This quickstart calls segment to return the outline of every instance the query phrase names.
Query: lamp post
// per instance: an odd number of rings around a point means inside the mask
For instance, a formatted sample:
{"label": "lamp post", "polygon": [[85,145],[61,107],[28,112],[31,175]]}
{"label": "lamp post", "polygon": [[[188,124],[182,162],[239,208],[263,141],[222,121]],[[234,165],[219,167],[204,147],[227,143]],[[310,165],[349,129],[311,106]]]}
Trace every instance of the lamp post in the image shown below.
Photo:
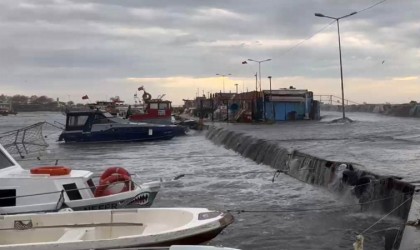
{"label": "lamp post", "polygon": [[274,108],[274,104],[272,96],[272,87],[271,82],[272,76],[268,76],[268,77],[270,84],[270,99],[272,111],[273,121],[275,121],[275,115]]}
{"label": "lamp post", "polygon": [[[271,61],[271,59],[260,60],[248,59],[246,60],[253,62],[257,62],[259,66],[259,88],[260,92],[262,91],[261,84],[261,63],[269,61]],[[262,109],[264,120],[266,119],[265,115],[264,100],[264,96],[263,94]],[[242,64],[247,64],[247,61],[243,61]]]}
{"label": "lamp post", "polygon": [[[261,92],[261,63],[264,62],[271,61],[271,59],[260,60],[248,59],[248,61],[257,62],[259,65],[259,86]],[[246,61],[245,62],[246,64]],[[244,65],[244,62],[243,63]]]}
{"label": "lamp post", "polygon": [[238,83],[234,84],[236,87],[236,94],[238,94]]}
{"label": "lamp post", "polygon": [[357,14],[357,12],[353,12],[349,14],[341,17],[336,18],[336,17],[327,16],[323,14],[319,13],[315,13],[315,16],[320,17],[322,17],[336,20],[338,32],[339,53],[340,63],[341,84],[342,100],[342,119],[345,120],[345,114],[344,99],[344,95],[343,76],[342,61],[341,46],[340,31],[339,24],[339,20],[353,15]]}
{"label": "lamp post", "polygon": [[223,80],[223,92],[225,92],[225,88],[224,79],[226,76],[230,76],[232,74],[228,73],[230,74],[221,74],[217,73],[216,75],[221,76]]}

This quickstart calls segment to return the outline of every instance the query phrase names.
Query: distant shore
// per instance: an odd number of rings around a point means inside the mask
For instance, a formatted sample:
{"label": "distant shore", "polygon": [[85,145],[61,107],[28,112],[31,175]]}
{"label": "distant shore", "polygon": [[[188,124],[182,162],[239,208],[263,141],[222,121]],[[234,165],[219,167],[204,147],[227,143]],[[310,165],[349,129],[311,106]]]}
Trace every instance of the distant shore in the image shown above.
{"label": "distant shore", "polygon": [[51,103],[49,104],[13,104],[13,109],[17,112],[29,112],[44,111],[48,111],[61,112],[63,109],[63,107],[57,107],[59,106],[55,103]]}

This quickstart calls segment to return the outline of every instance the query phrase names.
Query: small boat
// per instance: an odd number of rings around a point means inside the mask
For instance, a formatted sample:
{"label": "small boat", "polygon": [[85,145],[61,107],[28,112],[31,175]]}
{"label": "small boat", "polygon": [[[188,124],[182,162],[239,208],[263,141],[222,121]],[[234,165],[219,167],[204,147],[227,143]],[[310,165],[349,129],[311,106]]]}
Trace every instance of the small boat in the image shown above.
{"label": "small boat", "polygon": [[3,116],[7,116],[11,114],[12,114],[16,115],[17,113],[17,112],[13,110],[12,105],[12,103],[2,102],[4,103],[0,103],[0,115]]}
{"label": "small boat", "polygon": [[131,180],[131,176],[125,169],[116,167],[109,168],[104,171],[96,185],[93,180],[94,177],[92,172],[83,170],[73,170],[65,166],[47,166],[35,167],[30,170],[24,170],[0,144],[0,214],[11,214],[37,212],[56,211],[62,208],[67,207],[77,210],[91,210],[147,207],[151,206],[161,186],[161,182],[159,181],[145,183],[138,185]]}
{"label": "small boat", "polygon": [[128,209],[72,212],[68,211],[54,213],[10,215],[0,216],[0,249],[38,250],[83,249],[107,249],[180,245],[186,244],[191,245],[207,242],[215,237],[226,227],[234,221],[233,216],[229,213],[215,211],[204,208],[142,208],[138,209]]}
{"label": "small boat", "polygon": [[142,94],[143,102],[143,109],[136,112],[129,108],[126,115],[130,121],[135,122],[142,122],[158,124],[168,124],[166,125],[172,124],[172,112],[171,101],[162,99],[164,95],[162,95],[157,98],[153,99],[150,93],[146,92],[143,86],[137,89],[139,90],[143,90],[143,96]]}
{"label": "small boat", "polygon": [[142,141],[163,140],[172,139],[180,131],[176,126],[141,123],[133,123],[123,119],[115,117],[108,113],[103,112],[99,110],[90,110],[88,111],[70,111],[66,113],[66,123],[65,128],[59,137],[59,141],[72,142],[113,142],[136,141]]}

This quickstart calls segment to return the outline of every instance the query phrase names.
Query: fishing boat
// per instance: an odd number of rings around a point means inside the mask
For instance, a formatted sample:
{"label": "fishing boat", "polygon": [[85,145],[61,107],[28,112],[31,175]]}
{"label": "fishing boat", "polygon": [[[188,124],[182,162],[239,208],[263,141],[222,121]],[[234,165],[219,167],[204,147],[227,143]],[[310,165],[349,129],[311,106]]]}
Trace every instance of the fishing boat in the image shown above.
{"label": "fishing boat", "polygon": [[152,95],[150,93],[146,92],[145,88],[142,86],[137,89],[144,92],[142,96],[143,100],[143,109],[132,110],[130,106],[129,110],[126,113],[126,117],[133,122],[142,122],[158,124],[172,124],[172,112],[171,101],[167,100],[163,100],[164,95],[159,96],[156,98],[152,99]]}
{"label": "fishing boat", "polygon": [[234,221],[233,216],[229,213],[200,208],[141,208],[137,209],[103,210],[97,211],[80,211],[76,212],[68,211],[55,213],[35,214],[7,215],[0,217],[0,249],[38,250],[83,249],[106,249],[166,246],[188,244],[199,244],[207,242],[215,237],[226,227]]}
{"label": "fishing boat", "polygon": [[171,139],[179,133],[185,133],[185,131],[174,125],[162,125],[142,123],[134,123],[111,115],[111,114],[97,110],[90,110],[88,111],[70,111],[66,113],[66,123],[65,128],[59,137],[59,141],[72,142],[112,142],[135,141],[141,141],[164,140]]}
{"label": "fishing boat", "polygon": [[99,179],[95,185],[93,172],[82,170],[74,170],[65,166],[47,166],[35,167],[28,170],[23,169],[5,149],[1,144],[0,146],[0,214],[10,214],[51,211],[56,211],[62,208],[68,207],[74,210],[91,210],[146,207],[151,206],[160,188],[161,182],[159,181],[145,183],[138,185],[131,180],[131,176],[125,169],[116,167],[109,168],[103,172]]}

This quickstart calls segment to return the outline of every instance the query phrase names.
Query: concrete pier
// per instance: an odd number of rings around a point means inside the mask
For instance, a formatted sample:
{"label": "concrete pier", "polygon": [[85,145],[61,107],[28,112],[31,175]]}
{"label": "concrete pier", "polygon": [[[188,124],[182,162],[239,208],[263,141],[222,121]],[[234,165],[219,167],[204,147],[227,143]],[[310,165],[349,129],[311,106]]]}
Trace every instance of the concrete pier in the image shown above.
{"label": "concrete pier", "polygon": [[413,197],[413,201],[412,201],[410,210],[408,215],[407,222],[404,229],[402,238],[399,250],[416,250],[420,249],[420,236],[419,238],[420,232],[420,195],[419,191],[420,191],[419,187],[416,187],[416,191]]}
{"label": "concrete pier", "polygon": [[[294,122],[270,125],[216,124],[210,127],[206,137],[215,143],[235,151],[245,157],[270,166],[282,173],[289,175],[303,182],[324,187],[333,192],[346,193],[350,192],[361,204],[362,210],[371,211],[390,216],[396,216],[404,220],[419,218],[420,211],[410,199],[415,193],[415,185],[411,184],[419,178],[416,168],[417,163],[410,163],[413,152],[410,144],[416,145],[414,150],[419,150],[416,141],[416,137],[401,141],[397,139],[409,136],[417,121],[399,121],[389,122],[385,119],[401,119],[399,118],[382,118],[372,123],[372,115],[366,117],[362,116],[355,124],[347,124],[334,125],[326,123],[312,122]],[[418,249],[419,245],[416,241],[420,232],[415,228],[407,228],[401,243],[401,249]],[[401,241],[403,226],[397,235],[397,241]],[[390,148],[395,149],[394,155],[390,155]],[[417,248],[402,248],[407,245],[413,247],[413,243]],[[397,163],[388,159],[402,159]],[[415,199],[420,203],[417,193]],[[397,123],[399,130],[395,130]]]}

